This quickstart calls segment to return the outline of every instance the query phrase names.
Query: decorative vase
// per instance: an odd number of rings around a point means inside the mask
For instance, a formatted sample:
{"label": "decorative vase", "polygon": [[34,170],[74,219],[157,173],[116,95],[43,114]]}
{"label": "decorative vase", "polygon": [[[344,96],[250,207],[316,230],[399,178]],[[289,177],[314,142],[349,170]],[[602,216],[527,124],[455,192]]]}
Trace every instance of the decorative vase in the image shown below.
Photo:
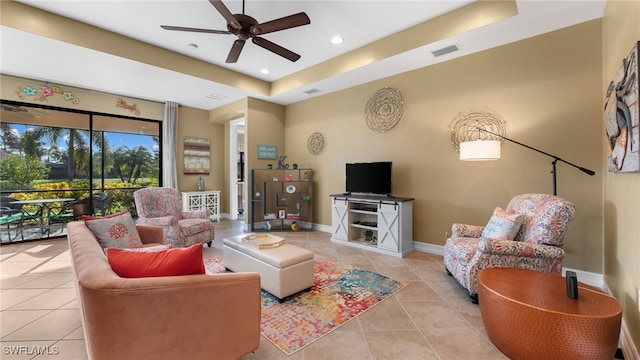
{"label": "decorative vase", "polygon": [[199,192],[203,192],[205,188],[205,183],[201,176],[199,176],[199,178],[197,180],[197,191]]}
{"label": "decorative vase", "polygon": [[298,224],[294,221],[291,225],[291,230],[294,231],[298,231],[299,229],[299,228]]}
{"label": "decorative vase", "polygon": [[266,222],[264,226],[263,225],[263,230],[265,231],[269,231],[271,230],[271,226],[269,222]]}

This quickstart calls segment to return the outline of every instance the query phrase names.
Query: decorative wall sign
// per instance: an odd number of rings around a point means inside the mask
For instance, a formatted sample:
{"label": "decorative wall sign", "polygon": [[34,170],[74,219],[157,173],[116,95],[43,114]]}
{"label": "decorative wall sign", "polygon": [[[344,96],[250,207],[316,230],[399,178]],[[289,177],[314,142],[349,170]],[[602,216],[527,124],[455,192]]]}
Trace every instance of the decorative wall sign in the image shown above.
{"label": "decorative wall sign", "polygon": [[140,116],[141,114],[140,110],[137,108],[137,104],[129,104],[124,100],[118,97],[116,107],[122,108],[126,110],[128,110],[135,114],[135,115]]}
{"label": "decorative wall sign", "polygon": [[308,151],[313,155],[317,155],[321,153],[324,149],[325,147],[325,139],[323,134],[319,132],[315,132],[309,136],[307,143]]}
{"label": "decorative wall sign", "polygon": [[210,164],[210,140],[205,138],[185,137],[184,142],[184,174],[209,174]]}
{"label": "decorative wall sign", "polygon": [[37,89],[32,86],[26,86],[23,88],[22,86],[18,86],[16,93],[21,100],[27,99],[29,98],[38,101],[44,102],[49,101],[46,99],[55,95],[60,95],[64,100],[72,102],[73,104],[77,104],[81,101],[75,97],[72,92],[65,90],[59,86],[50,86],[46,84],[41,87]]}
{"label": "decorative wall sign", "polygon": [[404,109],[404,101],[401,92],[394,88],[385,87],[374,92],[369,98],[365,107],[365,116],[367,126],[373,131],[381,133],[387,132],[397,125],[403,115]]}
{"label": "decorative wall sign", "polygon": [[621,67],[609,85],[604,113],[604,119],[606,134],[610,151],[608,158],[608,171],[613,172],[640,172],[640,136],[639,113],[639,83],[640,77],[638,63],[638,59],[640,55],[640,41],[635,44],[628,56],[624,59]]}
{"label": "decorative wall sign", "polygon": [[257,158],[260,159],[276,159],[277,157],[277,146],[273,145],[269,145],[259,144],[257,146]]}

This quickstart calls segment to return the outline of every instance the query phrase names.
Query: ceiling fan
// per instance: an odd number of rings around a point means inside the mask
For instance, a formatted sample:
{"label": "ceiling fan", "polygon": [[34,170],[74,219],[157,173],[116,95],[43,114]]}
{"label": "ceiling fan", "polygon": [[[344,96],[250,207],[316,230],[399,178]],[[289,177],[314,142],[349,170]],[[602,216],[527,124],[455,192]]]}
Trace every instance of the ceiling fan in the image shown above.
{"label": "ceiling fan", "polygon": [[306,13],[302,12],[262,23],[258,23],[254,18],[244,14],[244,0],[242,14],[232,14],[221,0],[208,0],[224,18],[227,22],[227,30],[217,30],[161,25],[161,29],[170,30],[219,34],[230,34],[235,35],[239,38],[234,42],[225,62],[228,63],[236,63],[247,39],[251,38],[253,43],[261,47],[285,58],[293,62],[297,61],[301,56],[285,48],[259,36],[265,34],[287,29],[310,24],[310,20]]}

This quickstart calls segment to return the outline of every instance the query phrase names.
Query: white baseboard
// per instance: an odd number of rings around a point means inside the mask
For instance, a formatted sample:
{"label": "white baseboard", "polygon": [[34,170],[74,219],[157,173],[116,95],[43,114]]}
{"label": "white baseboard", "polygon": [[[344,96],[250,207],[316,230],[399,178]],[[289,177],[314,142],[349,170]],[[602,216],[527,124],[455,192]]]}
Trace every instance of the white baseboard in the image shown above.
{"label": "white baseboard", "polygon": [[623,318],[620,335],[620,341],[621,347],[625,360],[640,360],[640,356],[626,325],[626,324]]}
{"label": "white baseboard", "polygon": [[327,233],[331,233],[332,230],[331,229],[332,227],[327,225],[319,224],[314,223],[312,226],[312,229],[318,231],[326,232]]}
{"label": "white baseboard", "polygon": [[414,241],[413,244],[413,248],[417,251],[419,251],[438,255],[442,256],[443,254],[443,246]]}
{"label": "white baseboard", "polygon": [[[577,277],[580,282],[602,289],[604,284],[603,275],[601,274],[584,271],[570,268],[563,268],[563,276],[567,270],[576,272]],[[413,246],[416,251],[420,251],[442,256],[443,254],[443,246],[414,241]]]}

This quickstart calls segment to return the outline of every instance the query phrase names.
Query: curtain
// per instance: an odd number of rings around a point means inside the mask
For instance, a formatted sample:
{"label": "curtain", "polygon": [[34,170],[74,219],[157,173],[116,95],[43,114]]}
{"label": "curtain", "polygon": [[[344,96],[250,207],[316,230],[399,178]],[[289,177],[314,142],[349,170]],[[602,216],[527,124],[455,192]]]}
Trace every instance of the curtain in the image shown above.
{"label": "curtain", "polygon": [[177,189],[176,151],[177,137],[177,127],[178,103],[165,101],[164,116],[162,130],[163,137],[162,142],[163,155],[162,160],[163,179],[162,186]]}

